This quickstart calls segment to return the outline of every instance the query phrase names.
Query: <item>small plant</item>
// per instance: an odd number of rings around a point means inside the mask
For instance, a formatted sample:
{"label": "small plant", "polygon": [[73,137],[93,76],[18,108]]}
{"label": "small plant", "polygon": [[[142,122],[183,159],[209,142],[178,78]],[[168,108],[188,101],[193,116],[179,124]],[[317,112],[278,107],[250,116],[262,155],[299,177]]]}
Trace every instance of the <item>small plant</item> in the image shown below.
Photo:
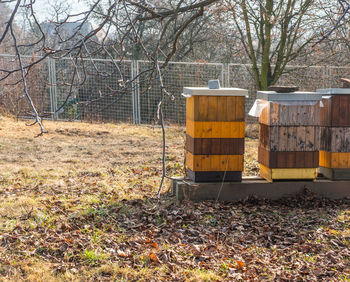
{"label": "small plant", "polygon": [[107,257],[105,256],[107,255],[97,253],[96,251],[87,249],[82,255],[82,257],[86,263],[93,265],[97,265],[98,264]]}

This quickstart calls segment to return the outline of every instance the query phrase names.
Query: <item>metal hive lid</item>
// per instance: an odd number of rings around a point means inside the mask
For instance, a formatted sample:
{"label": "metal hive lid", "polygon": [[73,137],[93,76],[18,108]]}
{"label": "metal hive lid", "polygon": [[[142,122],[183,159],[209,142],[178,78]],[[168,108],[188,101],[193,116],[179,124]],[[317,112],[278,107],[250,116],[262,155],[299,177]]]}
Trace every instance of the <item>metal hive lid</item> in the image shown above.
{"label": "metal hive lid", "polygon": [[248,90],[239,88],[228,88],[210,89],[207,87],[184,87],[183,92],[183,94],[193,96],[240,96],[244,96],[248,97]]}
{"label": "metal hive lid", "polygon": [[284,93],[280,93],[273,91],[258,91],[257,94],[257,99],[260,99],[268,101],[320,101],[322,98],[323,94],[314,92],[298,92]]}
{"label": "metal hive lid", "polygon": [[350,88],[327,88],[325,89],[317,89],[317,93],[321,93],[323,95],[350,95]]}

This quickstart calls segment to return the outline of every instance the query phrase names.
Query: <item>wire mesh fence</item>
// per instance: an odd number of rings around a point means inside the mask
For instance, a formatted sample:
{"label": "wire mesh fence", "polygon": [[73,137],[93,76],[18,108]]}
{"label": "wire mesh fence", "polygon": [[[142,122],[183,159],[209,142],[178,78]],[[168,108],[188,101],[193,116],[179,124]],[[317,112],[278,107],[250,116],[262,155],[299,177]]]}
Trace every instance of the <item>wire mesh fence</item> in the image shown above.
{"label": "wire mesh fence", "polygon": [[[34,103],[41,114],[50,113],[50,118],[58,120],[78,120],[96,122],[131,122],[139,124],[157,124],[157,112],[158,104],[161,98],[161,89],[159,79],[153,71],[153,63],[146,61],[115,61],[99,59],[82,59],[76,61],[72,58],[63,58],[59,59],[47,58],[30,69],[27,74],[27,86]],[[256,87],[250,65],[236,64],[170,62],[163,74],[163,81],[167,91],[173,95],[174,99],[166,98],[164,104],[164,118],[167,123],[185,124],[185,99],[181,94],[184,87],[207,86],[208,80],[213,79],[219,79],[222,86],[249,89],[249,97],[246,103],[246,110],[248,112],[256,97]],[[311,91],[321,88],[335,87],[339,86],[339,78],[350,76],[350,67],[318,66],[307,67],[301,66],[289,66],[278,82],[281,85],[294,85],[299,86],[300,90]],[[0,78],[6,76],[5,80],[0,81],[0,109],[24,118],[30,116],[31,111],[28,102],[23,94],[23,86],[20,82],[20,72],[9,73],[5,71],[18,68],[18,61],[15,56],[7,55],[0,55]],[[23,62],[27,64],[36,58],[29,56],[22,56]],[[248,122],[255,119],[247,119]]]}
{"label": "wire mesh fence", "polygon": [[[182,95],[183,87],[188,86],[194,87],[207,86],[210,79],[219,79],[222,84],[224,81],[224,64],[193,63],[186,63],[170,62],[163,74],[163,82],[169,94],[173,95],[173,99],[170,97],[166,97],[163,107],[164,119],[169,123],[185,124],[185,103],[186,103],[185,99]],[[148,74],[146,70],[152,67],[151,63],[146,61],[137,61],[137,69],[139,73],[145,73],[140,78],[138,85],[139,87],[139,107],[140,123],[148,124],[157,122],[157,112],[158,104],[161,99],[161,89],[159,80],[156,74],[152,76],[150,81],[147,83]]]}

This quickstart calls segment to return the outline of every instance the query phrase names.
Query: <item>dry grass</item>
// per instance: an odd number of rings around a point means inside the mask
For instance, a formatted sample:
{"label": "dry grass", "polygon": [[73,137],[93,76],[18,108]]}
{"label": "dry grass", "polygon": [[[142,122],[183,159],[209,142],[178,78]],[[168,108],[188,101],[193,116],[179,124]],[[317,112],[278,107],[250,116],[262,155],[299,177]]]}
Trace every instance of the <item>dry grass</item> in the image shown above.
{"label": "dry grass", "polygon": [[[126,124],[99,124],[52,122],[44,122],[49,133],[37,138],[37,127],[27,127],[23,122],[0,116],[0,281],[19,281],[144,280],[164,280],[213,281],[242,278],[248,280],[277,279],[282,277],[313,279],[320,277],[336,280],[349,278],[349,260],[343,259],[344,253],[338,246],[349,247],[349,206],[345,204],[323,203],[318,210],[310,210],[309,204],[320,205],[313,200],[305,201],[305,206],[289,207],[290,202],[269,205],[264,202],[232,205],[218,205],[214,203],[192,204],[180,204],[164,193],[161,200],[154,199],[160,181],[161,171],[161,133],[159,128]],[[167,129],[167,171],[170,176],[183,176],[184,129],[179,126]],[[257,140],[248,138],[246,142],[245,175],[257,175]],[[280,249],[278,244],[283,245],[282,238],[292,221],[294,225],[286,248]],[[323,267],[319,267],[319,259],[328,254],[330,263]],[[308,243],[305,252],[300,237]],[[284,264],[284,252],[290,261]],[[236,261],[245,263],[242,268]],[[164,187],[164,192],[168,187],[168,181]]]}

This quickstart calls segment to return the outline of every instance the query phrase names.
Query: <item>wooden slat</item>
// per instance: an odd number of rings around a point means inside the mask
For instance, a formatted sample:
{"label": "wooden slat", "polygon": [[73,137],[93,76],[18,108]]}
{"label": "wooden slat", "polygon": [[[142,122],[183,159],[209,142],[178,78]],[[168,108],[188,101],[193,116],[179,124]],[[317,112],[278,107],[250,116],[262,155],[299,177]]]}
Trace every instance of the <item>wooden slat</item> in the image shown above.
{"label": "wooden slat", "polygon": [[228,98],[227,96],[227,121],[237,121],[236,110],[236,103],[237,97],[233,96],[229,96]]}
{"label": "wooden slat", "polygon": [[187,120],[186,123],[186,133],[195,138],[245,138],[245,122],[203,122]]}
{"label": "wooden slat", "polygon": [[245,97],[237,96],[236,99],[236,103],[235,107],[236,111],[236,121],[244,121],[245,119]]}
{"label": "wooden slat", "polygon": [[194,138],[187,134],[186,139],[185,149],[192,154],[197,155],[235,155],[244,154],[244,138]]}
{"label": "wooden slat", "polygon": [[186,120],[194,120],[194,107],[195,97],[197,96],[192,96],[186,99]]}
{"label": "wooden slat", "polygon": [[223,97],[213,96],[208,96],[208,106],[209,104],[208,111],[208,119],[206,120],[202,119],[198,121],[218,121],[217,115],[219,110],[218,107],[218,99]]}
{"label": "wooden slat", "polygon": [[186,166],[193,171],[197,172],[198,171],[243,171],[243,155],[193,155],[189,152],[186,152]]}
{"label": "wooden slat", "polygon": [[229,97],[223,96],[221,97],[217,97],[217,114],[216,121],[229,121],[231,120],[228,120],[227,111],[227,98]]}
{"label": "wooden slat", "polygon": [[340,102],[339,109],[339,121],[338,126],[347,126],[348,124],[349,115],[348,106],[348,95],[340,95],[339,98],[339,104]]}
{"label": "wooden slat", "polygon": [[334,126],[339,126],[339,119],[340,99],[339,95],[332,96],[332,101],[331,118],[331,125]]}
{"label": "wooden slat", "polygon": [[197,96],[198,103],[196,100],[195,103],[195,121],[207,121],[209,118],[208,114],[209,104],[209,98],[211,97],[205,96]]}

